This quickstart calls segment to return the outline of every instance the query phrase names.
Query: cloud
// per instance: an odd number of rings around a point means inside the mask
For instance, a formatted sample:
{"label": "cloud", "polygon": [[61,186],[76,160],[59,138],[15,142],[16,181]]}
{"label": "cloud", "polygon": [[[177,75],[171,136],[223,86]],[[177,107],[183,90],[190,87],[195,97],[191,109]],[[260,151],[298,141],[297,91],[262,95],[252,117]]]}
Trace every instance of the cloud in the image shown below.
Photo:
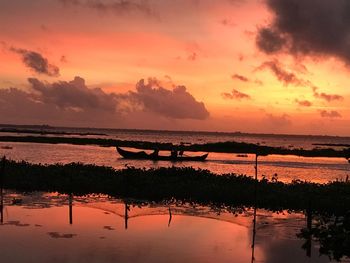
{"label": "cloud", "polygon": [[284,114],[278,116],[271,114],[267,113],[266,115],[267,121],[273,126],[280,127],[285,127],[291,125],[292,123],[289,115],[284,113]]}
{"label": "cloud", "polygon": [[195,61],[197,58],[197,53],[196,52],[192,52],[192,53],[188,55],[187,59],[190,61]]}
{"label": "cloud", "polygon": [[234,27],[238,25],[233,21],[231,19],[225,18],[221,20],[220,19],[220,24],[222,24],[223,26]]}
{"label": "cloud", "polygon": [[249,82],[249,79],[247,77],[237,74],[236,74],[232,75],[233,80],[234,79],[237,79],[244,82]]}
{"label": "cloud", "polygon": [[343,100],[344,99],[343,96],[335,94],[328,94],[321,92],[322,93],[317,92],[318,88],[317,87],[313,87],[313,94],[315,98],[323,99],[324,100],[328,102]]}
{"label": "cloud", "polygon": [[258,47],[266,53],[270,54],[275,53],[281,50],[285,44],[286,40],[282,38],[280,34],[277,32],[269,28],[261,28],[257,36],[256,42]]}
{"label": "cloud", "polygon": [[225,99],[234,99],[239,100],[246,99],[250,100],[251,98],[251,96],[247,94],[241,92],[235,89],[233,89],[231,93],[222,93],[222,97]]}
{"label": "cloud", "polygon": [[35,72],[39,74],[43,74],[49,76],[55,77],[59,76],[59,69],[58,67],[54,65],[49,63],[47,58],[43,57],[40,53],[34,51],[30,51],[25,49],[10,47],[9,50],[18,54],[21,55],[23,63],[29,68]]}
{"label": "cloud", "polygon": [[267,68],[271,70],[272,72],[280,82],[287,86],[287,85],[292,84],[298,86],[303,86],[310,85],[310,83],[309,82],[304,80],[297,77],[294,73],[286,71],[280,63],[276,60],[270,60],[272,61],[267,61],[263,63],[257,68],[254,70],[263,70]]}
{"label": "cloud", "polygon": [[51,84],[40,81],[35,78],[29,78],[28,80],[31,85],[31,87],[39,97],[41,102],[48,104],[52,104],[60,108],[65,109],[69,108],[83,111],[92,109],[113,112],[115,112],[117,104],[117,95],[113,93],[108,94],[99,88],[89,89],[85,84],[85,80],[80,77],[75,77],[74,80],[68,82],[64,81],[55,82]]}
{"label": "cloud", "polygon": [[320,113],[321,117],[326,118],[340,118],[342,117],[340,113],[336,111],[332,110],[331,111],[321,110]]}
{"label": "cloud", "polygon": [[142,80],[137,83],[136,90],[125,93],[107,93],[99,88],[87,88],[84,78],[76,77],[70,81],[58,81],[50,83],[33,78],[28,79],[30,88],[26,91],[15,88],[0,88],[0,114],[4,123],[43,124],[57,125],[109,127],[152,128],[170,128],[176,126],[175,121],[180,119],[188,121],[196,120],[200,121],[206,119],[209,115],[204,103],[196,101],[194,97],[188,92],[184,86],[177,86],[171,90],[160,87],[161,82],[154,78],[149,80],[148,85]]}
{"label": "cloud", "polygon": [[150,7],[147,0],[117,0],[113,1],[95,0],[58,0],[62,3],[67,6],[75,6],[87,8],[99,11],[100,12],[112,12],[118,15],[122,15],[133,12],[138,12],[151,17],[158,17]]}
{"label": "cloud", "polygon": [[142,106],[144,110],[153,112],[170,118],[179,119],[194,119],[203,120],[209,117],[209,113],[206,108],[203,102],[199,102],[187,91],[185,86],[177,86],[170,90],[163,88],[158,80],[153,78],[154,79],[149,79],[147,84],[142,78],[136,85],[136,92],[131,91],[128,95],[130,100],[138,103]]}
{"label": "cloud", "polygon": [[312,103],[310,101],[306,100],[301,100],[295,99],[295,101],[299,106],[308,107],[312,106]]}
{"label": "cloud", "polygon": [[341,59],[348,64],[350,63],[350,44],[349,40],[350,30],[350,2],[346,0],[317,0],[266,0],[268,6],[274,15],[273,21],[267,27],[263,27],[259,30],[256,41],[259,48],[268,54],[278,52],[288,52],[295,56],[305,55],[318,56],[333,56]]}

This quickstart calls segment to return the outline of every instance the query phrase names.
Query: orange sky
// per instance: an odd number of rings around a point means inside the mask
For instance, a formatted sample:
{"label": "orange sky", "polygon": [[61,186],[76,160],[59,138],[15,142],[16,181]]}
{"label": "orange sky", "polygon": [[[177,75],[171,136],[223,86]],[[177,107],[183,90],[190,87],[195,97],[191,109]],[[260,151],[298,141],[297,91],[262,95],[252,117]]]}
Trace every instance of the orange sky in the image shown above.
{"label": "orange sky", "polygon": [[[262,28],[270,26],[276,19],[277,0],[177,0],[169,1],[151,0],[147,1],[137,0],[124,1],[112,0],[32,0],[0,1],[0,79],[1,123],[66,125],[129,128],[258,132],[283,133],[349,135],[350,95],[348,84],[349,69],[347,56],[329,44],[321,49],[310,39],[300,34],[290,35],[290,31],[281,31],[281,35],[294,43],[301,39],[316,50],[294,52],[287,48],[277,52],[267,52],[257,45],[257,39]],[[88,89],[102,89],[91,94],[83,86],[77,89],[86,95],[73,91],[70,95],[69,89],[76,89],[74,82],[63,95],[56,95],[62,91],[52,84],[61,81],[62,86],[73,80],[76,75],[83,78]],[[157,78],[157,82],[139,89],[135,87],[140,79]],[[49,91],[33,87],[26,78],[37,78]],[[54,73],[41,64],[43,59],[60,70],[58,75]],[[97,109],[108,100],[117,110]],[[24,91],[20,100],[14,92],[4,92],[10,87]],[[174,87],[181,85],[187,88],[173,91]],[[330,0],[322,0],[325,5],[332,4]],[[321,27],[318,33],[322,38],[324,33]],[[98,100],[91,104],[83,100]],[[33,56],[31,52],[35,52],[42,57]]]}

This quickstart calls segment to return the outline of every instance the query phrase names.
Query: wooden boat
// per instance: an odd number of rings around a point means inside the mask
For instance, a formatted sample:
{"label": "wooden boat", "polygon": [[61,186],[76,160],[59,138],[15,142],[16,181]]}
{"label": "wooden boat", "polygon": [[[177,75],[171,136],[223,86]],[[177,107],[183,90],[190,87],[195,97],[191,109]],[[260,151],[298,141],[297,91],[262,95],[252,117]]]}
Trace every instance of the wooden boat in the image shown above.
{"label": "wooden boat", "polygon": [[116,147],[117,151],[123,158],[130,159],[141,159],[159,161],[157,160],[172,161],[205,161],[209,153],[198,156],[175,156],[177,157],[171,156],[165,156],[150,154],[148,154],[144,151],[135,152],[122,149],[120,147]]}

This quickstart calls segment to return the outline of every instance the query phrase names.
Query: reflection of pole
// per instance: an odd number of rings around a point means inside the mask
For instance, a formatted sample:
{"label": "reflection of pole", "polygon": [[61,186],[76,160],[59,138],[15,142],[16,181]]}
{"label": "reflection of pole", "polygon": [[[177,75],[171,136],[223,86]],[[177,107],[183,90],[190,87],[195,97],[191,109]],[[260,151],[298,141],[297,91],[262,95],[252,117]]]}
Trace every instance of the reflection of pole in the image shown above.
{"label": "reflection of pole", "polygon": [[169,216],[168,227],[170,227],[170,225],[172,218],[171,208],[169,206]]}
{"label": "reflection of pole", "polygon": [[255,245],[256,229],[256,215],[257,209],[256,204],[254,208],[253,221],[253,233],[252,244],[251,249],[252,247],[251,263],[253,263],[255,260],[254,251],[255,253]]}
{"label": "reflection of pole", "polygon": [[2,225],[3,221],[3,177],[4,179],[5,164],[6,159],[5,155],[2,159],[1,163],[1,167],[0,182],[0,222]]}
{"label": "reflection of pole", "polygon": [[309,257],[311,257],[312,238],[312,210],[310,206],[309,206],[306,212],[306,218],[307,224],[308,234],[305,246],[306,248],[306,255]]}
{"label": "reflection of pole", "polygon": [[129,228],[128,227],[128,211],[130,210],[129,206],[125,200],[125,229]]}
{"label": "reflection of pole", "polygon": [[73,222],[73,195],[71,192],[69,195],[69,224],[71,224],[72,226]]}

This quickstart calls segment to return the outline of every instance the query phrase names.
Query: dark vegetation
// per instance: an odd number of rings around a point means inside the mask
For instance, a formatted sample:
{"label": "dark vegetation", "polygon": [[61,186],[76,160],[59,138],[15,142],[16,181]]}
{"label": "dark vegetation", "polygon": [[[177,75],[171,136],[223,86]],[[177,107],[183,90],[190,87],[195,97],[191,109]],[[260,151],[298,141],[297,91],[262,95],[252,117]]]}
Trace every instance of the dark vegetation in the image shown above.
{"label": "dark vegetation", "polygon": [[[3,176],[3,187],[26,192],[39,191],[70,193],[77,195],[83,195],[93,193],[99,193],[106,194],[120,198],[132,198],[153,201],[170,201],[174,200],[208,205],[227,206],[256,206],[260,208],[275,210],[305,210],[311,207],[313,211],[335,213],[343,213],[350,209],[350,184],[343,182],[334,182],[326,184],[320,184],[297,181],[287,184],[275,180],[271,182],[265,179],[257,181],[250,177],[232,174],[216,175],[207,170],[195,169],[190,167],[182,168],[175,167],[152,169],[139,169],[131,167],[120,170],[116,170],[112,168],[92,165],[85,165],[80,163],[45,165],[11,161],[6,160]],[[257,194],[255,199],[255,189]]]}
{"label": "dark vegetation", "polygon": [[[350,148],[338,150],[330,148],[316,148],[311,150],[299,149],[290,149],[279,147],[262,146],[256,144],[232,142],[224,142],[200,144],[184,145],[180,146],[183,150],[196,152],[200,151],[205,152],[234,153],[250,153],[262,155],[274,154],[283,155],[293,155],[309,157],[339,157],[350,158]],[[118,146],[123,147],[131,147],[139,149],[149,149],[170,150],[178,146],[175,146],[171,143],[164,143],[141,141],[134,141],[120,140],[101,138],[86,138],[64,137],[54,137],[32,136],[0,136],[0,141],[7,142],[22,142],[43,143],[58,144],[62,143],[80,145],[96,145],[106,147]]]}

